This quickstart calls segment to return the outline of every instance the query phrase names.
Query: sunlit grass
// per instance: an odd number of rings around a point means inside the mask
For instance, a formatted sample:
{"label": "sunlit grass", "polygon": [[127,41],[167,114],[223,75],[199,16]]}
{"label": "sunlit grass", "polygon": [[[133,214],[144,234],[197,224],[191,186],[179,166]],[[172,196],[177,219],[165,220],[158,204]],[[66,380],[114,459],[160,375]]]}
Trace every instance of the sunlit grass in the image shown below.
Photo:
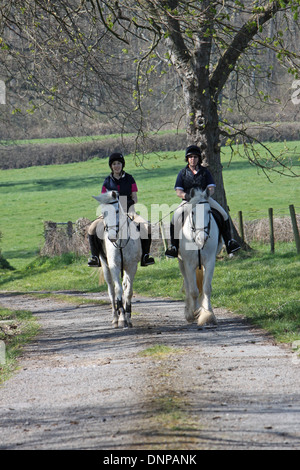
{"label": "sunlit grass", "polygon": [[[11,170],[0,170],[0,230],[3,236],[1,246],[3,254],[14,267],[22,267],[35,258],[44,242],[44,221],[51,220],[57,222],[75,221],[83,216],[91,220],[96,217],[97,203],[91,196],[100,194],[103,181],[109,172],[107,159],[93,159],[88,161],[61,165],[53,165]],[[236,218],[238,211],[243,210],[244,220],[267,217],[269,207],[274,207],[274,215],[289,215],[289,204],[297,205],[300,198],[300,187],[293,179],[273,174],[271,182],[245,159],[235,156],[231,159],[230,148],[222,147],[223,174],[228,202],[232,219]],[[174,191],[174,184],[178,172],[185,164],[183,151],[153,153],[146,156],[141,166],[131,155],[126,156],[126,170],[134,176],[137,182],[139,203],[146,207],[150,219],[152,204],[165,204],[171,206],[180,202]],[[299,142],[289,142],[291,160],[298,164],[299,152],[293,151],[299,147]],[[284,144],[277,143],[272,145],[277,152],[284,148]]]}
{"label": "sunlit grass", "polygon": [[10,376],[17,366],[17,360],[25,344],[33,338],[37,334],[39,327],[37,322],[31,312],[22,310],[18,311],[6,309],[0,307],[0,339],[5,346],[3,354],[2,363],[0,363],[0,384]]}
{"label": "sunlit grass", "polygon": [[[52,258],[38,257],[43,241],[43,222],[49,220],[60,222],[75,221],[82,216],[91,220],[96,217],[97,202],[91,197],[100,193],[103,180],[109,171],[107,159],[94,159],[85,162],[0,171],[0,213],[1,217],[0,230],[3,236],[0,247],[4,256],[16,270],[12,271],[4,270],[0,271],[0,289],[26,292],[39,291],[76,290],[94,292],[107,290],[105,284],[99,286],[99,273],[97,269],[87,268],[86,257],[78,257],[72,254]],[[291,341],[299,338],[299,258],[296,254],[294,244],[275,244],[275,255],[270,254],[269,246],[258,246],[255,252],[238,254],[233,260],[218,260],[213,281],[212,301],[214,305],[225,307],[250,318],[254,323],[268,329],[279,341]],[[242,209],[245,219],[267,216],[269,206],[274,208],[274,215],[289,215],[288,204],[296,204],[300,200],[299,187],[293,179],[274,174],[271,182],[245,159],[235,156],[231,159],[229,148],[223,148],[223,158],[225,187],[232,218]],[[138,199],[150,210],[151,204],[163,204],[171,205],[179,202],[173,189],[177,173],[185,164],[183,151],[147,155],[142,165],[137,166],[133,156],[126,156],[126,170],[134,175],[139,188]],[[166,297],[183,300],[182,281],[177,260],[158,260],[154,266],[138,269],[134,286],[136,292],[145,295]],[[291,152],[300,143],[290,142],[291,157],[297,165],[299,154]],[[285,144],[273,144],[275,152],[283,149]]]}

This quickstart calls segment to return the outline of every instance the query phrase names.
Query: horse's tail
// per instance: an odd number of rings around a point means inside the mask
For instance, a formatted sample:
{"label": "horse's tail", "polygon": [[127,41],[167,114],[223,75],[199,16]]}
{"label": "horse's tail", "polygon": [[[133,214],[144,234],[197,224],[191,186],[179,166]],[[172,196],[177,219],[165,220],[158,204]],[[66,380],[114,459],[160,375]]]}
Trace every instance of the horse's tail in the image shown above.
{"label": "horse's tail", "polygon": [[196,278],[197,286],[199,291],[199,295],[203,294],[202,293],[203,287],[203,266],[200,267],[202,268],[197,267],[196,270]]}
{"label": "horse's tail", "polygon": [[101,286],[105,284],[105,279],[104,274],[102,266],[100,269],[99,267],[99,286]]}

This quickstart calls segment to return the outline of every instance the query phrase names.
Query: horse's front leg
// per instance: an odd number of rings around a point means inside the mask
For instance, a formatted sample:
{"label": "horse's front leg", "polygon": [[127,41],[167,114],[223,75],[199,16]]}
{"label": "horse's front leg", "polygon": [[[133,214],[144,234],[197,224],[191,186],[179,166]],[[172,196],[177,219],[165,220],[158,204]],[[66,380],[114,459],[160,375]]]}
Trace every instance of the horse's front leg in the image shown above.
{"label": "horse's front leg", "polygon": [[122,299],[117,298],[117,302],[118,320],[118,327],[125,328],[129,327],[128,326],[128,323],[126,317]]}
{"label": "horse's front leg", "polygon": [[186,321],[190,322],[190,323],[194,321],[195,317],[195,313],[199,307],[199,291],[197,285],[196,279],[195,270],[191,265],[187,263],[183,263],[183,261],[179,259],[179,264],[184,280],[184,284],[186,297],[185,302],[185,310],[184,314],[185,314]]}
{"label": "horse's front leg", "polygon": [[132,327],[131,314],[131,302],[133,294],[133,281],[136,271],[137,265],[130,270],[127,270],[125,273],[123,284],[124,299],[125,305],[125,315],[127,323],[129,327]]}
{"label": "horse's front leg", "polygon": [[116,301],[117,321],[117,325],[113,325],[115,326],[122,327],[124,328],[129,326],[128,325],[123,304],[123,292],[122,285],[120,279],[120,269],[116,267],[115,267],[111,269],[111,273],[114,285],[114,288]]}
{"label": "horse's front leg", "polygon": [[215,263],[208,263],[204,269],[203,290],[200,304],[198,320],[198,326],[202,326],[206,324],[212,324],[216,325],[217,321],[212,308],[211,301],[211,290],[212,290],[211,286],[214,270]]}
{"label": "horse's front leg", "polygon": [[105,280],[107,284],[108,288],[108,294],[110,299],[112,310],[112,326],[117,329],[118,325],[119,315],[117,310],[116,307],[115,298],[115,294],[114,283],[109,269],[104,260],[101,260]]}

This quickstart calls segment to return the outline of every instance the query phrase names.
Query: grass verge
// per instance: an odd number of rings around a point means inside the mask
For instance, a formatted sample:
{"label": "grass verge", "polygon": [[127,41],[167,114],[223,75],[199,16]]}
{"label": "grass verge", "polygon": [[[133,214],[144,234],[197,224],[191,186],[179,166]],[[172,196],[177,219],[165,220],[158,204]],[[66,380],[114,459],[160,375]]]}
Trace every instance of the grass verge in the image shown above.
{"label": "grass verge", "polygon": [[145,357],[151,357],[155,359],[159,359],[163,357],[167,356],[171,354],[178,353],[180,352],[180,349],[173,348],[166,345],[161,344],[157,344],[157,345],[152,346],[140,352],[139,355]]}
{"label": "grass verge", "polygon": [[20,310],[12,310],[4,308],[0,308],[0,336],[1,346],[0,377],[0,384],[4,382],[12,373],[17,367],[17,361],[22,351],[25,344],[27,343],[37,334],[39,327],[36,320],[33,316],[31,312]]}

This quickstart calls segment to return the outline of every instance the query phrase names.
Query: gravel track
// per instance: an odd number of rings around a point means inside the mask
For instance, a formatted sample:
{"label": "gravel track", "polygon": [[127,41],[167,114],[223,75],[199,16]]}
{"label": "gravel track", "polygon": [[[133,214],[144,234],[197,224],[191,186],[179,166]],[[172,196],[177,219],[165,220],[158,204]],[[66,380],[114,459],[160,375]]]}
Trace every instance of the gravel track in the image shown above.
{"label": "gravel track", "polygon": [[[133,329],[111,329],[110,305],[82,304],[76,305],[53,298],[38,298],[1,292],[0,305],[14,309],[30,310],[37,316],[41,329],[37,337],[25,347],[17,372],[0,387],[0,449],[23,449],[174,450],[251,450],[300,449],[300,376],[299,372],[300,360],[288,347],[278,346],[259,330],[251,328],[244,320],[222,309],[214,309],[219,322],[217,328],[198,329],[196,324],[186,324],[183,313],[183,303],[166,299],[133,297]],[[154,345],[167,346],[166,353],[159,355],[143,355]],[[104,295],[69,293],[81,297],[109,300]]]}

